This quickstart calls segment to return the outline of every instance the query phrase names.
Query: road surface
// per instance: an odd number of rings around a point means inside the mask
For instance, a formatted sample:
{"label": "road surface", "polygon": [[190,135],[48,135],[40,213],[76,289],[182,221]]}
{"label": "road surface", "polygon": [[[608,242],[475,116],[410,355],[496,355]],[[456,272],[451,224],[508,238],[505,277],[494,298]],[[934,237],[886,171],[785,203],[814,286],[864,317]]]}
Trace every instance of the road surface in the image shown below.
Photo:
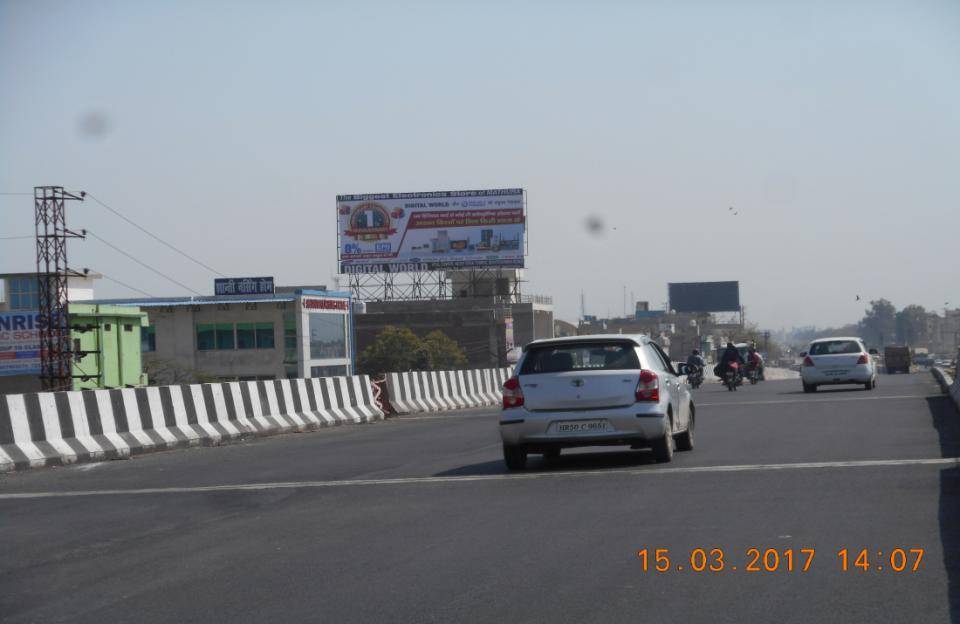
{"label": "road surface", "polygon": [[[698,390],[697,448],[666,465],[653,463],[648,451],[577,450],[548,465],[533,455],[527,471],[508,474],[502,463],[494,409],[394,418],[388,422],[261,439],[221,447],[174,451],[97,464],[0,475],[0,619],[4,622],[262,622],[266,621],[389,622],[939,622],[960,621],[957,556],[960,542],[960,417],[926,374],[881,377],[877,391],[836,389],[803,395],[798,381],[772,381],[731,393],[712,382]],[[778,551],[777,571],[748,571],[753,549]],[[916,560],[908,549],[925,549],[917,572],[890,570],[893,548],[904,548],[909,571]],[[705,549],[710,564],[719,565],[712,548],[724,551],[723,570],[698,572],[697,548]],[[654,549],[669,549],[670,569],[655,572]],[[869,572],[854,567],[854,557],[867,548]],[[849,550],[848,571],[842,571],[837,550]],[[643,571],[640,549],[649,549],[649,570]],[[788,549],[795,555],[793,572],[785,570]],[[808,571],[802,571],[809,549],[816,551]]]}

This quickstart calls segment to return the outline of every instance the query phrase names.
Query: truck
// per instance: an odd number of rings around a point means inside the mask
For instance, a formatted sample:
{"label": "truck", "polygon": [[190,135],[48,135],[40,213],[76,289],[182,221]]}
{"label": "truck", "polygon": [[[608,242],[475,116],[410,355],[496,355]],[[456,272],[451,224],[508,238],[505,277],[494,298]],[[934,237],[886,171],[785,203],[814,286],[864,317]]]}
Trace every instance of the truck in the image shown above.
{"label": "truck", "polygon": [[884,348],[884,361],[887,374],[893,374],[898,372],[909,373],[912,357],[910,348],[906,346],[897,346],[891,345]]}

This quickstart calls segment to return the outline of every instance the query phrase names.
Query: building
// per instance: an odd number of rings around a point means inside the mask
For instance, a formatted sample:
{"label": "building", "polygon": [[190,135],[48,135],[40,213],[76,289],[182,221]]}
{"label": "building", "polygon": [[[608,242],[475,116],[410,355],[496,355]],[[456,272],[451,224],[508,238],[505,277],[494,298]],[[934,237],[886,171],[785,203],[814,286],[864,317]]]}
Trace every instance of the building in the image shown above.
{"label": "building", "polygon": [[72,366],[73,390],[129,387],[146,385],[147,380],[142,368],[141,351],[141,335],[147,324],[147,315],[137,307],[72,303],[70,307],[72,351],[74,355]]}
{"label": "building", "polygon": [[139,307],[149,317],[149,324],[142,332],[142,358],[151,385],[220,380],[247,380],[336,376],[353,374],[354,367],[352,299],[348,293],[277,287],[277,294],[109,300],[102,300],[95,303]]}
{"label": "building", "polygon": [[[545,296],[520,294],[522,271],[518,269],[499,269],[447,271],[442,273],[442,288],[437,289],[435,298],[420,297],[403,300],[382,300],[397,292],[359,292],[365,298],[365,313],[355,316],[358,353],[374,342],[378,334],[388,326],[405,327],[421,337],[437,329],[459,344],[466,354],[468,368],[500,367],[509,364],[508,353],[536,339],[554,337],[553,300]],[[448,244],[441,232],[435,244]]]}
{"label": "building", "polygon": [[[0,273],[0,394],[41,391],[42,387],[40,379],[39,281],[37,272]],[[68,299],[71,303],[94,298],[94,282],[101,278],[100,274],[89,272],[82,276],[76,275],[68,277],[67,286]]]}
{"label": "building", "polygon": [[[15,311],[37,311],[39,307],[39,281],[37,272],[23,272],[0,274],[0,312]],[[67,297],[69,302],[90,300],[94,298],[94,287],[95,281],[103,277],[99,273],[88,272],[83,275],[73,275],[67,278]]]}
{"label": "building", "polygon": [[506,366],[508,362],[507,355],[516,345],[520,347],[536,339],[553,337],[553,308],[546,298],[525,298],[519,303],[499,302],[492,298],[467,297],[448,299],[413,301],[372,301],[365,304],[365,314],[355,316],[358,353],[371,344],[386,326],[405,327],[421,337],[438,329],[456,342],[465,351],[468,368],[482,368]]}

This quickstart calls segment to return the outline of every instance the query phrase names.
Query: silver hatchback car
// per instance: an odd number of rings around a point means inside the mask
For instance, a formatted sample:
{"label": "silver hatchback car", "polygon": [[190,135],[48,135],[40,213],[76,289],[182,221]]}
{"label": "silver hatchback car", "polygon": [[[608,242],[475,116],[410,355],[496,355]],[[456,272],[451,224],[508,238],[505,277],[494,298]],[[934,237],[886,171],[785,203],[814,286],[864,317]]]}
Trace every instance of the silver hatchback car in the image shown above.
{"label": "silver hatchback car", "polygon": [[592,335],[534,341],[526,346],[512,376],[504,385],[500,428],[505,462],[510,469],[524,469],[528,453],[541,453],[546,459],[556,458],[564,447],[624,445],[633,448],[652,448],[657,462],[670,462],[675,450],[692,450],[695,418],[695,408],[686,379],[687,364],[673,365],[657,344],[645,336]]}

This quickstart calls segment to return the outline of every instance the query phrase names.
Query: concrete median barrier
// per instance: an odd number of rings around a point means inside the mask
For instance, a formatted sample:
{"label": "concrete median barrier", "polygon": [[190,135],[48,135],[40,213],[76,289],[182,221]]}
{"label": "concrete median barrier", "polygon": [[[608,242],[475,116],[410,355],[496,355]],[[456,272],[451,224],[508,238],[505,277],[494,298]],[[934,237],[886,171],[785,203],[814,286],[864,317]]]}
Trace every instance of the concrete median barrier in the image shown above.
{"label": "concrete median barrier", "polygon": [[454,409],[498,405],[501,400],[502,383],[510,376],[510,368],[494,368],[453,371],[418,371],[398,373],[387,373],[386,379],[390,403],[394,411],[400,414],[440,411]]}
{"label": "concrete median barrier", "polygon": [[362,376],[239,382],[84,391],[21,394],[0,396],[0,471],[128,457],[133,454],[182,446],[219,444],[223,441],[242,437],[308,430],[340,424],[369,422],[383,418],[383,412],[376,403],[369,377]]}
{"label": "concrete median barrier", "polygon": [[931,369],[934,377],[940,385],[944,392],[950,396],[959,413],[960,411],[960,377],[955,379],[946,371],[940,368],[936,367]]}

